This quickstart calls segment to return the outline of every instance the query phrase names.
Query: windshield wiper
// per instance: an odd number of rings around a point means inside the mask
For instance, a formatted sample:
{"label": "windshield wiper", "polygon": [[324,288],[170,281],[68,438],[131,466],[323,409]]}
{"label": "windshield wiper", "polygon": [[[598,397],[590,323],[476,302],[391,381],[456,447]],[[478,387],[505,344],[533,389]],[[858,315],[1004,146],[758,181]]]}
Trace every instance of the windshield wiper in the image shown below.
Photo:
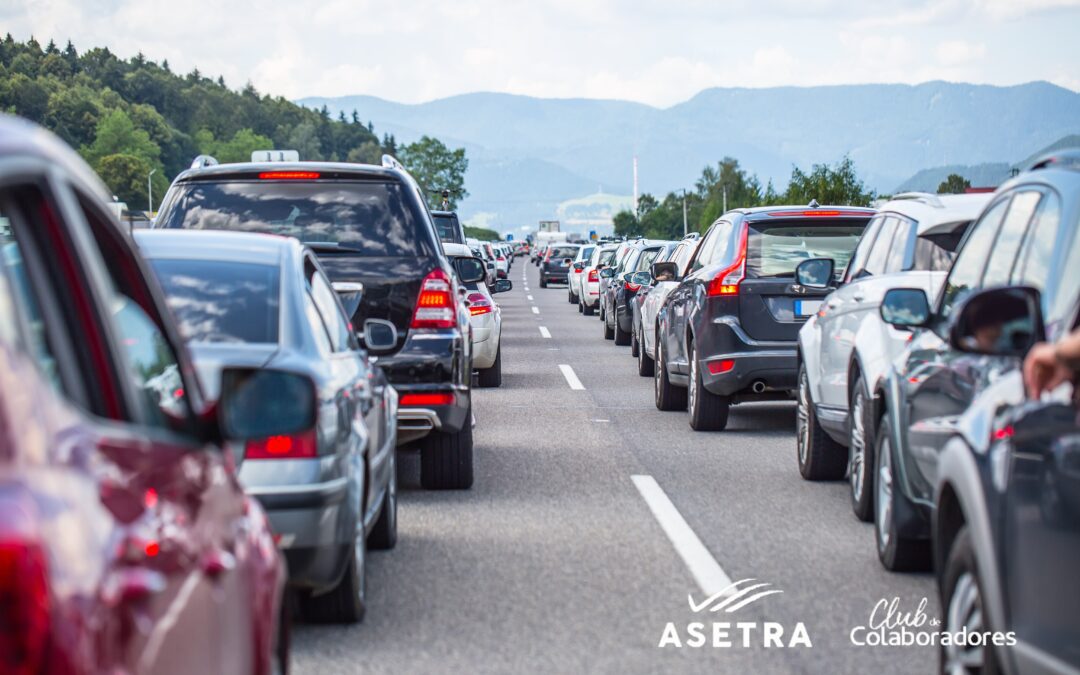
{"label": "windshield wiper", "polygon": [[337,242],[330,242],[308,241],[302,243],[316,252],[349,252],[364,253],[364,249]]}

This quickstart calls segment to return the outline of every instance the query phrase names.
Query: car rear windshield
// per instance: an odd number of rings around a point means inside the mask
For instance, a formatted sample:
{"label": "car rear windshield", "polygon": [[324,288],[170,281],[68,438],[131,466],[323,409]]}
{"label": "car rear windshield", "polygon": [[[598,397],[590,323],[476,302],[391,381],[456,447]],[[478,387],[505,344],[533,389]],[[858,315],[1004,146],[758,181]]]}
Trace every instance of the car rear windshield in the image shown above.
{"label": "car rear windshield", "polygon": [[150,259],[151,264],[167,297],[167,302],[177,320],[182,337],[192,342],[231,343],[277,343],[279,318],[279,271],[278,266],[222,261],[175,259]]}
{"label": "car rear windshield", "polygon": [[755,222],[750,223],[746,265],[748,277],[759,278],[793,276],[796,268],[802,261],[814,258],[831,258],[835,264],[834,269],[841,273],[845,268],[869,219],[865,221],[833,221],[808,223],[804,221],[783,223]]}
{"label": "car rear windshield", "polygon": [[460,234],[455,218],[448,215],[432,215],[440,240],[446,243],[453,243],[464,244],[465,242],[461,239]]}
{"label": "car rear windshield", "polygon": [[572,258],[577,255],[578,247],[553,247],[550,256],[551,259],[563,259],[568,257]]}
{"label": "car rear windshield", "polygon": [[422,224],[407,203],[400,184],[391,182],[329,181],[234,181],[216,182],[196,181],[181,185],[159,227],[173,228],[240,231],[291,236],[305,243],[336,245],[347,252],[367,256],[414,257],[421,255]]}

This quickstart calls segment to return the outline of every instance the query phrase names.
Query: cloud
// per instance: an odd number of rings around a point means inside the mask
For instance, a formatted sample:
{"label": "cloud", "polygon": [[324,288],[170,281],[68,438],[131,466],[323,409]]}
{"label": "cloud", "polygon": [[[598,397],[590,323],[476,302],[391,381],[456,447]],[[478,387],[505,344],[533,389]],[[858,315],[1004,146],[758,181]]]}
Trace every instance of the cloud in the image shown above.
{"label": "cloud", "polygon": [[940,43],[935,50],[937,61],[944,66],[949,67],[964,66],[980,60],[985,56],[986,48],[984,44],[978,43],[972,43],[962,40],[953,40]]}

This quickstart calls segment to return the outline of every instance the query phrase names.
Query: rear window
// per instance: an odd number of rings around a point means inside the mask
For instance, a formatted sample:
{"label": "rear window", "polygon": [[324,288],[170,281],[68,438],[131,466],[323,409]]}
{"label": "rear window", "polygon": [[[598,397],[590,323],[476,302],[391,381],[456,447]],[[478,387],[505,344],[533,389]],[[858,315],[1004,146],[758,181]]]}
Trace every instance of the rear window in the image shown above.
{"label": "rear window", "polygon": [[171,259],[151,259],[150,263],[166,295],[168,304],[176,319],[183,338],[192,342],[229,343],[278,343],[279,271],[278,266],[222,261]]}
{"label": "rear window", "polygon": [[550,257],[553,259],[561,259],[569,257],[572,258],[576,256],[578,251],[578,247],[553,247]]}
{"label": "rear window", "polygon": [[432,217],[440,240],[446,243],[453,243],[462,244],[466,243],[460,238],[460,231],[455,217],[448,215],[439,215],[433,214]]}
{"label": "rear window", "polygon": [[815,222],[810,225],[804,221],[795,223],[750,222],[746,267],[749,277],[759,278],[793,276],[796,267],[805,260],[816,258],[831,258],[835,263],[835,269],[839,275],[845,268],[854,251],[867,222]]}
{"label": "rear window", "polygon": [[366,256],[413,257],[421,255],[422,224],[404,197],[402,185],[396,183],[341,181],[296,182],[290,181],[243,181],[209,182],[198,181],[182,184],[158,227],[264,233],[295,237],[304,243],[337,245],[344,250]]}

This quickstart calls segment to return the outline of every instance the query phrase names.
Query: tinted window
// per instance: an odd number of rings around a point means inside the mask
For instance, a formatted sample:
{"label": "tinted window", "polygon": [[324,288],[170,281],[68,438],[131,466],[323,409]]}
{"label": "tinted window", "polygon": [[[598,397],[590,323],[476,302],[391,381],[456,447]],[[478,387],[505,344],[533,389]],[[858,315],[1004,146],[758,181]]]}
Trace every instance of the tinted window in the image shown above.
{"label": "tinted window", "polygon": [[1031,286],[1040,289],[1045,289],[1061,216],[1061,202],[1055,193],[1049,193],[1045,197],[1033,222],[1023,246],[1021,256],[1014,270],[1013,283]]}
{"label": "tinted window", "polygon": [[183,337],[192,342],[269,343],[278,342],[279,306],[279,271],[277,266],[219,261],[171,259],[150,259],[151,264],[164,290]]}
{"label": "tinted window", "polygon": [[886,261],[890,250],[896,229],[899,223],[899,219],[895,217],[886,217],[882,224],[867,258],[866,262],[861,271],[871,275],[879,275],[884,273]]}
{"label": "tinted window", "polygon": [[902,271],[907,268],[908,253],[915,229],[915,224],[905,218],[901,218],[895,232],[886,262],[885,273],[893,273]]}
{"label": "tinted window", "polygon": [[313,182],[257,181],[232,181],[218,183],[196,182],[179,185],[179,193],[159,225],[166,228],[209,229],[276,234],[294,237],[305,243],[332,243],[367,256],[417,256],[422,254],[425,223],[411,210],[402,187],[396,183],[329,181]]}
{"label": "tinted window", "polygon": [[309,282],[312,297],[325,325],[334,351],[346,351],[352,348],[350,337],[351,332],[333,290],[322,273],[315,271]]}
{"label": "tinted window", "polygon": [[615,249],[611,249],[600,252],[598,258],[598,265],[610,265],[613,258],[614,258],[616,251]]}
{"label": "tinted window", "polygon": [[1026,191],[1016,194],[1012,201],[991,251],[982,286],[1007,285],[1011,277],[1013,267],[1029,223],[1042,196],[1038,191]]}
{"label": "tinted window", "polygon": [[970,223],[964,223],[959,225],[951,232],[930,234],[916,237],[913,255],[913,261],[911,269],[922,271],[934,271],[947,272],[956,256],[956,252]]}
{"label": "tinted window", "polygon": [[561,260],[567,258],[574,258],[577,254],[577,247],[562,246],[560,247],[553,247],[550,257],[553,260]]}
{"label": "tinted window", "polygon": [[[1074,270],[1074,272],[1058,275],[1059,281],[1050,288],[1044,298],[1044,304],[1047,308],[1048,333],[1053,340],[1059,337],[1059,329],[1067,327],[1060,322],[1072,318],[1068,316],[1080,296],[1080,274],[1074,273],[1080,267],[1080,223],[1075,220],[1065,224],[1064,231],[1071,233],[1071,242],[1062,266],[1062,270]],[[1070,328],[1076,324],[1069,324]],[[1073,213],[1078,213],[1074,208]]]}
{"label": "tinted window", "polygon": [[590,259],[596,247],[582,247],[579,251],[577,258],[577,260],[581,261],[585,261]]}
{"label": "tinted window", "polygon": [[713,246],[706,264],[715,265],[728,263],[732,257],[731,244],[732,233],[734,228],[733,224],[728,222],[721,222],[716,229],[717,229],[715,245]]}
{"label": "tinted window", "polygon": [[696,272],[706,265],[710,264],[712,257],[712,253],[717,244],[717,240],[720,235],[719,231],[722,226],[716,225],[708,231],[698,247],[692,263],[691,272]]}
{"label": "tinted window", "polygon": [[663,249],[658,248],[653,249],[648,249],[643,251],[638,260],[634,272],[649,270],[651,265]]}
{"label": "tinted window", "polygon": [[938,312],[941,318],[948,318],[953,306],[979,284],[984,266],[1009,201],[1004,199],[993,206],[972,228],[964,242],[942,291],[941,304]]}
{"label": "tinted window", "polygon": [[826,223],[784,223],[750,222],[746,264],[747,274],[752,278],[792,276],[799,263],[811,258],[831,258],[835,263],[835,269],[839,271],[845,268],[865,227],[866,222],[844,223],[834,221]]}
{"label": "tinted window", "polygon": [[316,347],[319,353],[324,357],[329,357],[332,352],[332,347],[327,329],[309,292],[303,293],[303,309],[305,318],[308,322],[311,334],[315,341]]}
{"label": "tinted window", "polygon": [[456,216],[451,215],[431,214],[440,240],[447,243],[456,243],[461,244],[465,243],[461,238]]}
{"label": "tinted window", "polygon": [[883,221],[885,220],[884,216],[877,216],[871,220],[857,246],[854,254],[849,263],[848,270],[845,276],[845,282],[849,281],[861,272]]}

